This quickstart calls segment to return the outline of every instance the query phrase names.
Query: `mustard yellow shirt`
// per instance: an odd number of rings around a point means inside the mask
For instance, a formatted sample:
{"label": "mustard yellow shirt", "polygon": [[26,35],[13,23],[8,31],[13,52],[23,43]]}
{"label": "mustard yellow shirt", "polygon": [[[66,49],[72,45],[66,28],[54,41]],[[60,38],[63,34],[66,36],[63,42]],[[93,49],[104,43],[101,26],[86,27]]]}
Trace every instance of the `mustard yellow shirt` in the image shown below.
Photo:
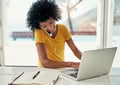
{"label": "mustard yellow shirt", "polygon": [[[65,25],[61,24],[57,24],[58,28],[58,30],[57,34],[55,38],[52,38],[48,35],[41,29],[39,29],[35,30],[35,41],[36,45],[38,43],[44,43],[46,47],[46,51],[47,53],[48,59],[56,61],[61,61],[59,62],[64,61],[64,54],[65,42],[70,39],[71,39],[71,37],[70,33]],[[39,59],[38,60],[38,66],[41,67],[42,66]]]}

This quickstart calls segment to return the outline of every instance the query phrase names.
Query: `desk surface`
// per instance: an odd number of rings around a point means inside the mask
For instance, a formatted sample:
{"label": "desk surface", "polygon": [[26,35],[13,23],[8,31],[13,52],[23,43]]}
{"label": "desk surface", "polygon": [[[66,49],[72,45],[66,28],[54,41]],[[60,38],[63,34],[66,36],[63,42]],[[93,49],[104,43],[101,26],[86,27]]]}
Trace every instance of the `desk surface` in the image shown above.
{"label": "desk surface", "polygon": [[[57,82],[56,85],[120,85],[120,68],[112,68],[109,74],[110,75],[107,75],[99,77],[89,79],[81,81],[75,81],[61,76]],[[32,72],[38,70],[46,70],[58,72],[60,70],[58,69],[48,69],[44,68],[32,67],[0,67],[0,85],[8,85],[8,83],[10,83],[16,76],[22,72]]]}

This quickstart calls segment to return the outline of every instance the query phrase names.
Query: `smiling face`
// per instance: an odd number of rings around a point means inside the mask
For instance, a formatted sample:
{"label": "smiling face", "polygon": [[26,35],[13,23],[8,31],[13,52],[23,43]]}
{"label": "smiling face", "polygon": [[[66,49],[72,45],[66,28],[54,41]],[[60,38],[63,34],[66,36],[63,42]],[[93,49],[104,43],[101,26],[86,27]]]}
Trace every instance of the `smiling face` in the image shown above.
{"label": "smiling face", "polygon": [[51,33],[55,33],[56,31],[56,24],[54,19],[53,18],[49,18],[49,19],[43,22],[38,23],[40,24],[40,28],[46,32]]}

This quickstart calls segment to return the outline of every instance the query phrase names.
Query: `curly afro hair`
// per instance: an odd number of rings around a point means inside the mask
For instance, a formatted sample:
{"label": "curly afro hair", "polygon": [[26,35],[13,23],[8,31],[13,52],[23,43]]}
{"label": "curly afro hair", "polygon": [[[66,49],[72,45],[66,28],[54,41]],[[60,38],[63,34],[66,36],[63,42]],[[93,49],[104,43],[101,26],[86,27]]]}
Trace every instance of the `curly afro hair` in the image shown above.
{"label": "curly afro hair", "polygon": [[26,18],[27,23],[27,27],[30,27],[31,30],[34,31],[34,29],[40,29],[39,23],[47,20],[50,18],[52,18],[56,20],[57,21],[61,19],[61,11],[57,4],[56,4],[55,0],[37,0],[37,1],[33,3],[29,10],[27,14],[27,20]]}

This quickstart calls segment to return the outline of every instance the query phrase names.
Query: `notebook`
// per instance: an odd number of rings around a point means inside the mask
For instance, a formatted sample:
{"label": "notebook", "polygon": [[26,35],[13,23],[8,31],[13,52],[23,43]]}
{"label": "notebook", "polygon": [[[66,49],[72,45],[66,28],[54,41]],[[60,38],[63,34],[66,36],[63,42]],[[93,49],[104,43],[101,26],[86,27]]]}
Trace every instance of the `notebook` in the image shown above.
{"label": "notebook", "polygon": [[110,72],[112,65],[112,64],[116,51],[117,48],[116,47],[112,47],[110,48],[98,49],[94,50],[86,51],[83,52],[81,61],[79,69],[71,69],[67,70],[69,69],[65,70],[65,69],[60,71],[60,74],[63,76],[76,80],[81,80],[90,78],[99,76],[107,74]]}
{"label": "notebook", "polygon": [[16,78],[12,80],[14,81],[12,81],[7,85],[54,85],[54,83],[56,83],[57,78],[58,80],[59,75],[55,73],[47,71],[40,71],[36,72],[24,72],[20,74],[16,77],[14,77]]}

